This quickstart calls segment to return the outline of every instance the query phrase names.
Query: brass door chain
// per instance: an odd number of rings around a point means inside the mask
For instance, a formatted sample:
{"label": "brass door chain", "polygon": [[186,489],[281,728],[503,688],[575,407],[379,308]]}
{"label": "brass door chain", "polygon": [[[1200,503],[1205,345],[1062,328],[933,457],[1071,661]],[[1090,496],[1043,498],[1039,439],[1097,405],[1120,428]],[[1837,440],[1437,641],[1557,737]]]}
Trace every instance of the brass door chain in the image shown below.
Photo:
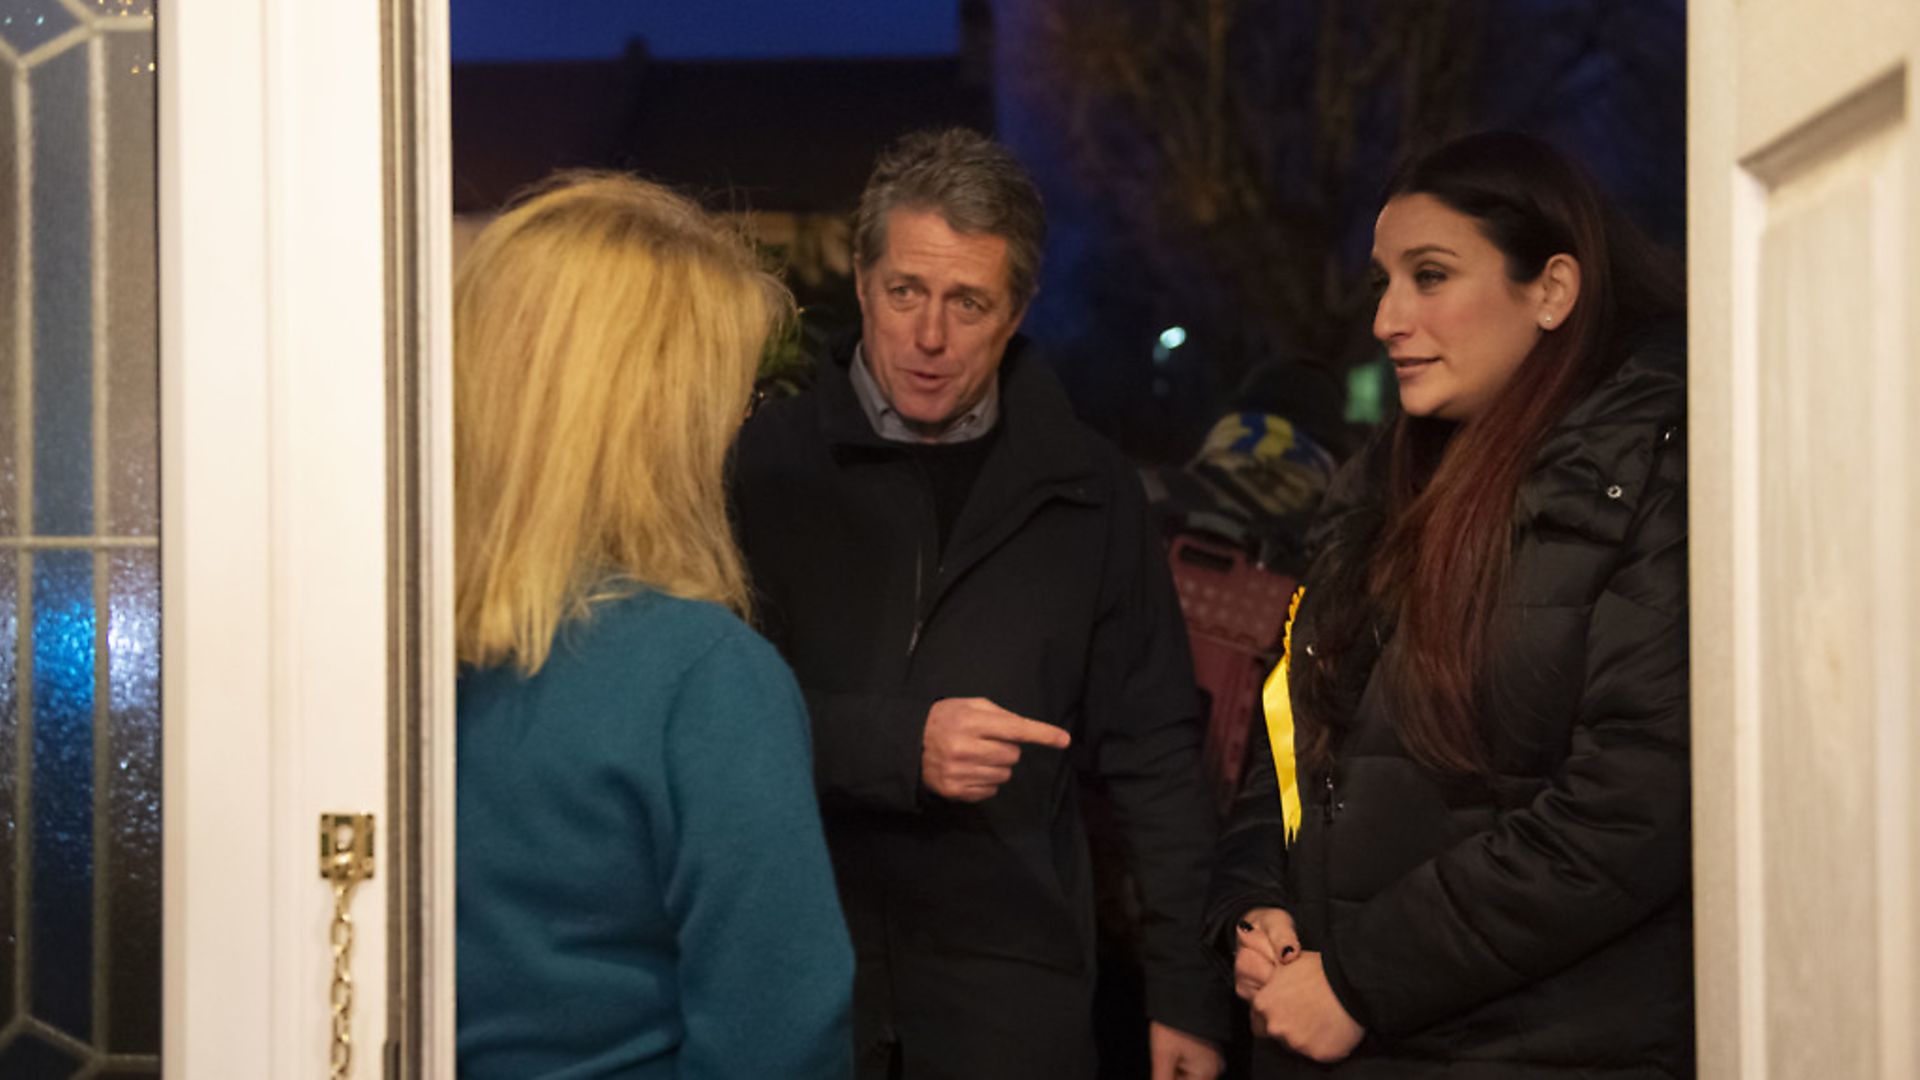
{"label": "brass door chain", "polygon": [[350,960],[353,938],[353,926],[350,911],[351,897],[357,883],[352,881],[339,881],[334,886],[335,907],[330,934],[333,957],[333,970],[330,994],[332,1037],[330,1056],[332,1080],[347,1080],[351,1071],[352,1051],[351,1032],[353,1001],[353,988]]}
{"label": "brass door chain", "polygon": [[348,1080],[352,1065],[352,1022],[354,991],[351,969],[351,953],[355,934],[350,905],[358,884],[374,875],[374,817],[370,814],[322,814],[320,824],[320,875],[333,885],[334,909],[329,934],[333,962],[329,998],[331,1018],[330,1080]]}

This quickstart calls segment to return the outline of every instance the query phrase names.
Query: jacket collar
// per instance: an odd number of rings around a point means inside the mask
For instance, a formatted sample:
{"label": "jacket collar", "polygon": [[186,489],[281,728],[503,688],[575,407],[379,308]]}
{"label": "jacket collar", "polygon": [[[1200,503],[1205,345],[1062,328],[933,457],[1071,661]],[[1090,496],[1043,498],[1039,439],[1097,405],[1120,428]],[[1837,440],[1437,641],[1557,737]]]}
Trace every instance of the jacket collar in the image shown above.
{"label": "jacket collar", "polygon": [[1650,337],[1631,351],[1621,365],[1561,420],[1543,444],[1537,460],[1545,462],[1560,452],[1562,441],[1587,442],[1591,432],[1613,430],[1621,427],[1681,423],[1685,414],[1685,355],[1682,343],[1663,335]]}
{"label": "jacket collar", "polygon": [[[999,419],[993,443],[955,528],[950,547],[958,559],[992,545],[1007,530],[1014,527],[1038,504],[1053,496],[1091,503],[1105,502],[1110,494],[1094,449],[1097,441],[1081,426],[1060,383],[1027,339],[1017,336],[1011,341],[998,373],[1000,398]],[[814,389],[823,435],[836,454],[894,460],[910,453],[913,445],[890,441],[876,433],[851,384],[848,368],[856,341],[849,341],[821,366]]]}
{"label": "jacket collar", "polygon": [[[1090,478],[1098,472],[1085,435],[1063,388],[1028,339],[1017,335],[1010,343],[998,373],[1000,403],[996,444],[982,473],[983,482],[997,472],[995,462],[1003,460],[1034,484]],[[822,431],[831,446],[895,453],[903,453],[908,445],[885,439],[875,431],[852,386],[849,368],[858,339],[854,338],[835,351],[816,377],[815,394]]]}
{"label": "jacket collar", "polygon": [[1520,486],[1516,506],[1516,523],[1535,522],[1575,529],[1613,542],[1623,537],[1653,477],[1657,454],[1664,448],[1678,448],[1686,417],[1685,352],[1679,342],[1662,335],[1650,337],[1552,430],[1539,449],[1533,467]]}

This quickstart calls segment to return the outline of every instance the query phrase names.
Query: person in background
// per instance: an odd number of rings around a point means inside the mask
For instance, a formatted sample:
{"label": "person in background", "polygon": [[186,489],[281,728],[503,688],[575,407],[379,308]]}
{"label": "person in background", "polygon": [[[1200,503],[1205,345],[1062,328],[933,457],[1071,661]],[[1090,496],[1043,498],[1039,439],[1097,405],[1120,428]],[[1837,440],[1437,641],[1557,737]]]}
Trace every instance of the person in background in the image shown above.
{"label": "person in background", "polygon": [[723,470],[768,332],[791,308],[783,287],[759,269],[751,249],[680,196],[623,175],[564,177],[489,224],[464,260],[455,289],[456,626],[458,661],[457,825],[458,1065],[462,1078],[843,1078],[849,1073],[852,958],[811,786],[805,704],[786,664],[745,622],[749,591],[726,516]]}
{"label": "person in background", "polygon": [[[1182,466],[1151,466],[1141,472],[1151,511],[1168,546],[1169,564],[1181,603],[1197,681],[1208,705],[1202,756],[1213,805],[1223,813],[1237,792],[1244,770],[1252,716],[1262,682],[1280,653],[1287,598],[1305,572],[1305,540],[1339,461],[1346,454],[1345,391],[1328,369],[1304,360],[1271,359],[1252,366],[1192,458]],[[1103,935],[1127,934],[1126,904],[1116,904],[1112,852],[1121,848],[1096,800],[1090,814]]]}
{"label": "person in background", "polygon": [[1317,550],[1288,631],[1286,655],[1268,684],[1251,772],[1222,838],[1208,913],[1213,942],[1235,954],[1235,990],[1251,1003],[1258,1077],[1642,1078],[1692,1076],[1685,391],[1678,278],[1557,151],[1525,135],[1490,133],[1459,139],[1409,163],[1393,182],[1375,228],[1373,258],[1380,295],[1373,328],[1395,365],[1404,415],[1336,478],[1311,545]]}
{"label": "person in background", "polygon": [[1126,836],[1143,911],[1148,1046],[1155,1080],[1211,1080],[1222,1064],[1213,1042],[1227,1034],[1228,1005],[1199,940],[1213,825],[1197,762],[1197,701],[1177,606],[1134,468],[1075,418],[1059,383],[1015,333],[1035,289],[1044,220],[1039,194],[1017,160],[982,135],[959,130],[906,136],[880,156],[853,225],[861,340],[823,366],[811,391],[767,404],[742,432],[734,484],[737,521],[770,636],[793,664],[810,703],[825,824],[857,954],[855,1023],[859,1076],[879,1080],[1090,1080],[1096,1067],[1093,1041],[1094,929],[1088,852],[1076,782],[1083,771],[1104,780]]}
{"label": "person in background", "polygon": [[1228,409],[1211,427],[1192,459],[1182,466],[1150,468],[1141,472],[1151,508],[1168,538],[1187,531],[1211,534],[1236,545],[1261,567],[1297,575],[1306,532],[1346,448],[1343,388],[1324,367],[1302,360],[1268,360],[1250,369],[1231,398]]}

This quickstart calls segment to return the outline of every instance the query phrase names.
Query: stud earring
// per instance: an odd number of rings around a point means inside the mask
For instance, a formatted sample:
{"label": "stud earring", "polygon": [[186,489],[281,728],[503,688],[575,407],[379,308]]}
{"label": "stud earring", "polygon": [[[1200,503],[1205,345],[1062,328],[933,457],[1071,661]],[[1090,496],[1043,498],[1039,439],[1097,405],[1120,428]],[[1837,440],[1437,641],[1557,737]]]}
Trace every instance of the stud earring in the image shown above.
{"label": "stud earring", "polygon": [[1553,322],[1553,316],[1550,314],[1545,314],[1541,316],[1541,322],[1542,326],[1551,326]]}

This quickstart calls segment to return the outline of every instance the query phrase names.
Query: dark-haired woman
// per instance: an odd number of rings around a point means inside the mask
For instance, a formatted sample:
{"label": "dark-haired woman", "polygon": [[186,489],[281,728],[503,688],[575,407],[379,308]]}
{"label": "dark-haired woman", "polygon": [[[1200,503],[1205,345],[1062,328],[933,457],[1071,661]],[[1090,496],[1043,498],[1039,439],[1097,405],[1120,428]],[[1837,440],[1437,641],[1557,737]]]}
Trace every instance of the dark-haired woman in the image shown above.
{"label": "dark-haired woman", "polygon": [[1236,991],[1251,1004],[1257,1077],[1638,1078],[1692,1075],[1684,376],[1678,283],[1669,266],[1603,206],[1590,184],[1557,151],[1524,135],[1484,134],[1455,141],[1408,165],[1394,181],[1376,224],[1373,260],[1381,292],[1373,330],[1394,361],[1404,415],[1336,479],[1315,538],[1317,553],[1290,625],[1286,659],[1268,682],[1253,767],[1225,834],[1209,909],[1218,945],[1234,955]]}

